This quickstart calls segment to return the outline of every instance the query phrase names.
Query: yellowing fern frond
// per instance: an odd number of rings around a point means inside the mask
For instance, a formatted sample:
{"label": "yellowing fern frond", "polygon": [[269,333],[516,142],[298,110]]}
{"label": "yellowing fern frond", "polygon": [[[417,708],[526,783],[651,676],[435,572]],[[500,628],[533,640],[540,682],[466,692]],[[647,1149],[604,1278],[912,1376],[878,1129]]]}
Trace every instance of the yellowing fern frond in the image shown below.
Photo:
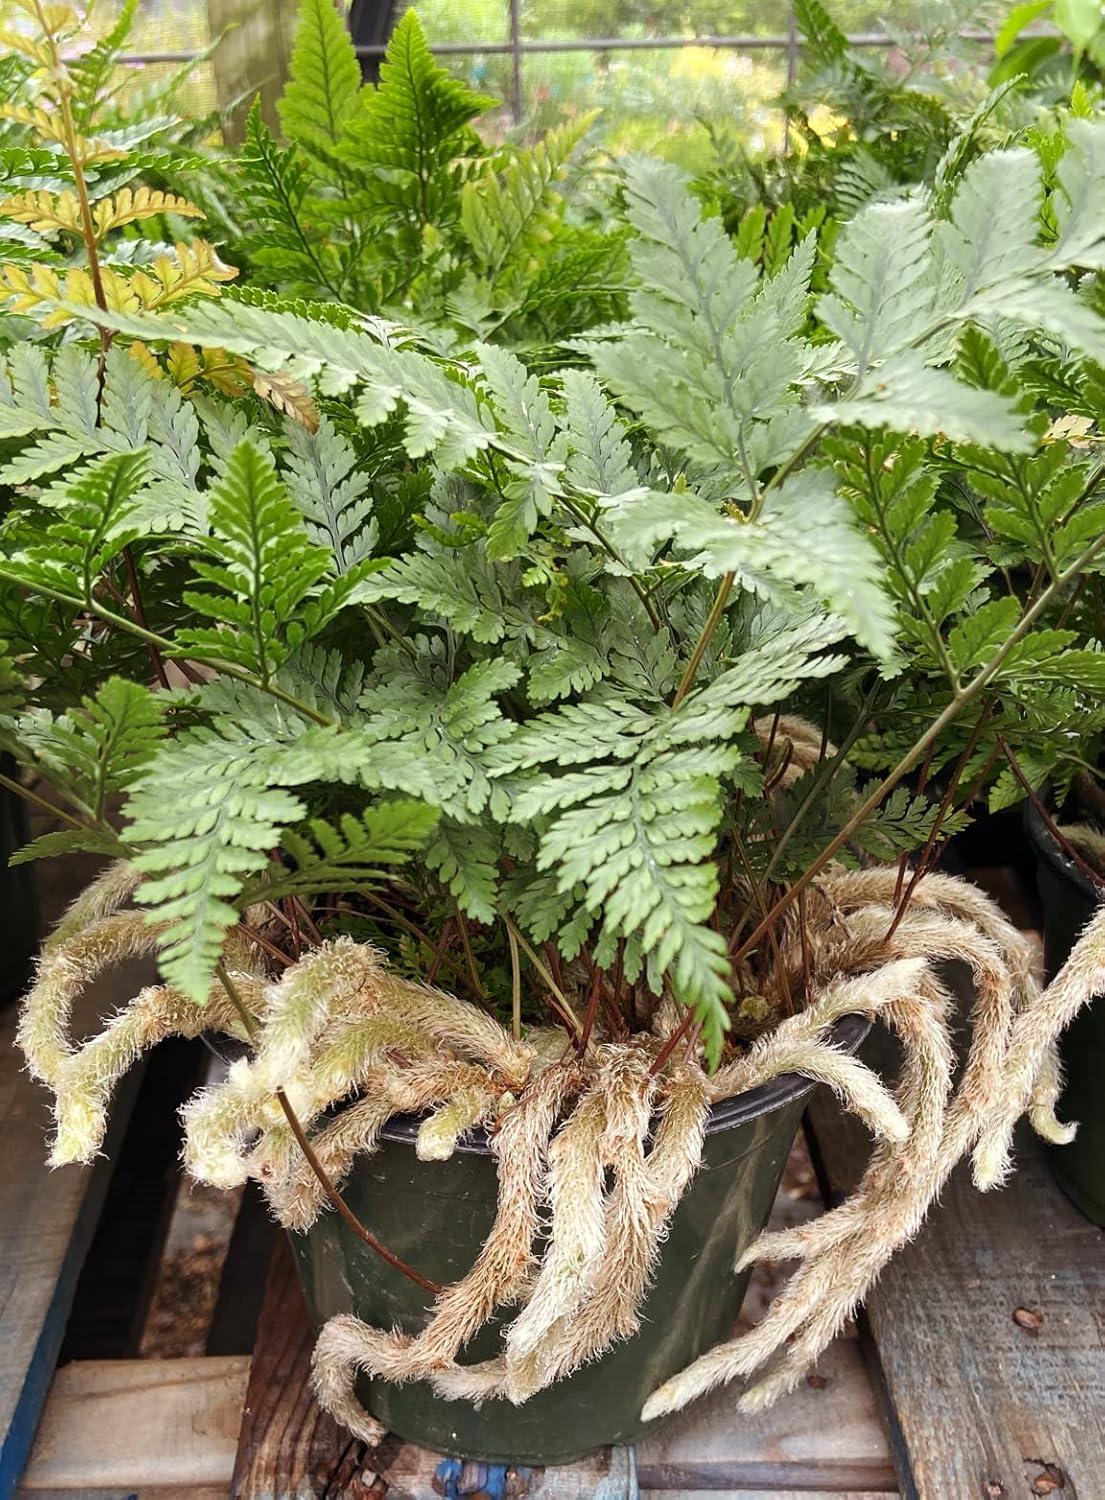
{"label": "yellowing fern frond", "polygon": [[193,218],[203,218],[203,211],[184,197],[140,186],[134,189],[127,187],[96,204],[93,211],[94,226],[97,239],[102,239],[107,233],[124,225],[164,213]]}
{"label": "yellowing fern frond", "polygon": [[11,103],[0,104],[0,119],[5,119],[25,126],[32,130],[42,139],[58,145],[64,145],[63,125],[60,117],[40,107],[32,107]]}
{"label": "yellowing fern frond", "polygon": [[[62,117],[59,113],[37,106],[33,107],[10,103],[0,104],[0,117],[31,129],[41,140],[62,147],[68,155],[69,146]],[[127,152],[100,138],[77,136],[76,143],[79,162],[84,167],[125,159]]]}
{"label": "yellowing fern frond", "polygon": [[[52,267],[37,265],[27,267],[7,263],[0,268],[0,293],[6,294],[11,312],[37,317],[43,328],[61,327],[78,316],[69,307],[93,308],[97,306],[96,292],[90,273],[82,268],[74,268],[62,274]],[[109,311],[137,311],[143,305],[132,293],[126,279],[110,268],[104,268],[101,273],[103,292]]]}
{"label": "yellowing fern frond", "polygon": [[180,243],[175,246],[173,255],[164,254],[155,258],[150,267],[137,270],[131,277],[130,286],[138,304],[149,311],[190,295],[220,296],[220,284],[231,281],[238,275],[237,269],[226,265],[220,260],[213,246],[201,239],[188,244]]}
{"label": "yellowing fern frond", "polygon": [[0,28],[0,49],[19,53],[26,57],[38,67],[45,69],[52,65],[52,53],[50,45],[37,36],[21,33],[8,27]]}
{"label": "yellowing fern frond", "polygon": [[128,347],[128,352],[146,373],[157,379],[164,379],[165,372],[151,349],[144,342],[135,340]]}
{"label": "yellowing fern frond", "polygon": [[165,372],[173,383],[187,394],[198,382],[205,381],[222,394],[231,397],[239,397],[249,393],[253,387],[253,370],[246,361],[219,348],[203,349],[180,342],[171,345],[167,355]]}
{"label": "yellowing fern frond", "polygon": [[79,234],[82,229],[79,204],[75,194],[67,190],[57,195],[45,190],[18,193],[0,203],[0,215],[26,224],[38,233],[48,233],[58,230],[67,230]]}
{"label": "yellowing fern frond", "polygon": [[12,4],[35,22],[38,33],[56,40],[62,40],[78,31],[82,23],[81,13],[75,7],[58,0],[53,3],[42,4],[32,0],[12,0]]}
{"label": "yellowing fern frond", "polygon": [[319,425],[319,413],[310,392],[302,382],[287,374],[272,374],[254,370],[252,374],[253,389],[262,399],[267,401],[278,411],[289,417],[311,433],[317,432]]}
{"label": "yellowing fern frond", "polygon": [[[149,268],[137,269],[126,276],[113,267],[101,267],[100,279],[107,310],[125,312],[154,310],[187,295],[220,296],[220,283],[234,279],[238,271],[221,263],[213,247],[202,240],[188,245],[178,244],[172,253],[159,256]],[[90,272],[78,267],[61,274],[54,268],[40,265],[26,266],[9,263],[0,266],[0,299],[7,298],[10,311],[38,317],[43,328],[61,327],[79,315],[73,309],[95,308],[99,302]]]}

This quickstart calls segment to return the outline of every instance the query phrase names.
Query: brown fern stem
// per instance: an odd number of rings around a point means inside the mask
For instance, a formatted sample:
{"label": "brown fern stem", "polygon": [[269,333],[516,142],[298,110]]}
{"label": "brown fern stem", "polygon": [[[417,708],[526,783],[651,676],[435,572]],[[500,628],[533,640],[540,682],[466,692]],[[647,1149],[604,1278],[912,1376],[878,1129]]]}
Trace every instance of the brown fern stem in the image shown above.
{"label": "brown fern stem", "polygon": [[1026,776],[1015,755],[1003,737],[999,735],[998,740],[1000,748],[1012,772],[1050,835],[1062,851],[1091,882],[1097,888],[1105,889],[1105,879],[1082,856],[1067,838]]}
{"label": "brown fern stem", "polygon": [[694,1023],[694,1012],[693,1008],[688,1007],[684,1017],[677,1029],[673,1031],[664,1044],[650,1068],[650,1076],[657,1076],[661,1071],[680,1042],[687,1034]]}
{"label": "brown fern stem", "polygon": [[[886,933],[886,942],[892,938],[908,909],[917,885],[931,867],[938,837],[950,810],[953,799],[965,769],[976,748],[983,729],[993,709],[993,700],[989,699],[984,706],[951,775],[909,883],[903,892],[895,892],[895,914]],[[932,763],[930,754],[926,765]]]}
{"label": "brown fern stem", "polygon": [[961,688],[923,734],[865,799],[835,836],[809,864],[797,881],[784,892],[732,956],[738,964],[760,941],[768,930],[827,866],[948,728],[968,706],[983,694],[1010,655],[1043,613],[1061,587],[1071,578],[1079,576],[1105,549],[1105,534],[1101,534],[1043,590],[1001,646],[970,682]]}
{"label": "brown fern stem", "polygon": [[[331,1205],[352,1231],[382,1259],[413,1282],[435,1297],[441,1293],[442,1287],[411,1267],[384,1245],[356,1216],[334,1184],[314,1151],[299,1119],[283,1090],[278,1088],[275,1093],[289,1127],[307,1163]],[[216,968],[217,975],[238,1014],[251,1041],[258,1037],[258,1025],[242,1000],[221,959]]]}

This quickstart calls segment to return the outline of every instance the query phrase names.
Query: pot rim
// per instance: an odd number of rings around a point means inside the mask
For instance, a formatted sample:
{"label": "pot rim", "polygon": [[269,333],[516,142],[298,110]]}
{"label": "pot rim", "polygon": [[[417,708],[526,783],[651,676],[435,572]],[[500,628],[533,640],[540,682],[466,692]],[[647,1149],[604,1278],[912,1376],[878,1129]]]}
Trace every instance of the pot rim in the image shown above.
{"label": "pot rim", "polygon": [[[705,1129],[707,1135],[734,1128],[790,1105],[804,1098],[818,1086],[818,1081],[791,1071],[761,1085],[716,1103],[711,1107]],[[829,1032],[828,1042],[850,1055],[856,1052],[870,1031],[873,1022],[865,1015],[853,1014],[841,1018]],[[427,1116],[423,1113],[395,1115],[381,1131],[381,1138],[395,1142],[413,1144],[420,1125]],[[458,1138],[456,1151],[482,1155],[491,1155],[490,1139],[484,1127],[477,1127]]]}
{"label": "pot rim", "polygon": [[[1024,824],[1030,840],[1039,856],[1045,859],[1059,875],[1070,883],[1096,907],[1101,901],[1104,893],[1091,882],[1055,840],[1033,802],[1028,798],[1024,805]],[[1050,787],[1045,786],[1040,794],[1050,800]]]}

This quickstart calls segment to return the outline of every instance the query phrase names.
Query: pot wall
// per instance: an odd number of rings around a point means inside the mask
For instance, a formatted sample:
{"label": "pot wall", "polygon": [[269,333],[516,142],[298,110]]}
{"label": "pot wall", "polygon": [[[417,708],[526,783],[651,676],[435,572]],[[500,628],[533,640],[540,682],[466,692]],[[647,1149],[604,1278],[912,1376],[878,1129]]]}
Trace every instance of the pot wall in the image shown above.
{"label": "pot wall", "polygon": [[[478,1409],[466,1402],[442,1400],[425,1381],[402,1385],[364,1379],[359,1394],[372,1414],[399,1436],[452,1456],[532,1464],[561,1464],[606,1444],[632,1442],[643,1433],[640,1408],[655,1387],[732,1332],[749,1276],[733,1272],[734,1259],[755,1239],[766,1223],[811,1084],[793,1075],[717,1108],[705,1145],[703,1165],[674,1214],[637,1335],[520,1406],[493,1399]],[[460,1150],[447,1162],[423,1163],[415,1157],[409,1124],[356,1166],[343,1191],[354,1211],[399,1256],[439,1283],[455,1281],[470,1268],[493,1222],[496,1197],[495,1165],[485,1149]],[[374,1255],[335,1215],[327,1214],[305,1235],[291,1236],[308,1299],[318,1320],[347,1311],[376,1326],[419,1331],[427,1318],[425,1293]],[[468,1347],[465,1360],[489,1359],[501,1351],[497,1326],[491,1325]],[[855,1051],[868,1026],[851,1017],[838,1028],[837,1043]]]}
{"label": "pot wall", "polygon": [[[1105,997],[1098,997],[1076,1017],[1059,1042],[1065,1081],[1058,1111],[1060,1119],[1078,1121],[1079,1129],[1071,1145],[1047,1148],[1052,1172],[1063,1191],[1088,1218],[1105,1228]],[[1026,811],[1026,823],[1037,854],[1037,882],[1044,914],[1045,968],[1049,982],[1066,961],[1080,933],[1097,908],[1097,895],[1090,883],[1056,845],[1031,804]]]}

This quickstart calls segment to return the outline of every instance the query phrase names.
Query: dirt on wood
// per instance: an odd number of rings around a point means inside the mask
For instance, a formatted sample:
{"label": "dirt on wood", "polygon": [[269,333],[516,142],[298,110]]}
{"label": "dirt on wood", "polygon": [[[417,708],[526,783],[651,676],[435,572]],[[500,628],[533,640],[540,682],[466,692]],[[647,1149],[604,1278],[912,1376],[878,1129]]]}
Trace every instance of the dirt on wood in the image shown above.
{"label": "dirt on wood", "polygon": [[240,1194],[189,1182],[182,1182],[140,1348],[143,1358],[183,1358],[203,1355],[217,1298],[222,1270],[239,1205]]}

